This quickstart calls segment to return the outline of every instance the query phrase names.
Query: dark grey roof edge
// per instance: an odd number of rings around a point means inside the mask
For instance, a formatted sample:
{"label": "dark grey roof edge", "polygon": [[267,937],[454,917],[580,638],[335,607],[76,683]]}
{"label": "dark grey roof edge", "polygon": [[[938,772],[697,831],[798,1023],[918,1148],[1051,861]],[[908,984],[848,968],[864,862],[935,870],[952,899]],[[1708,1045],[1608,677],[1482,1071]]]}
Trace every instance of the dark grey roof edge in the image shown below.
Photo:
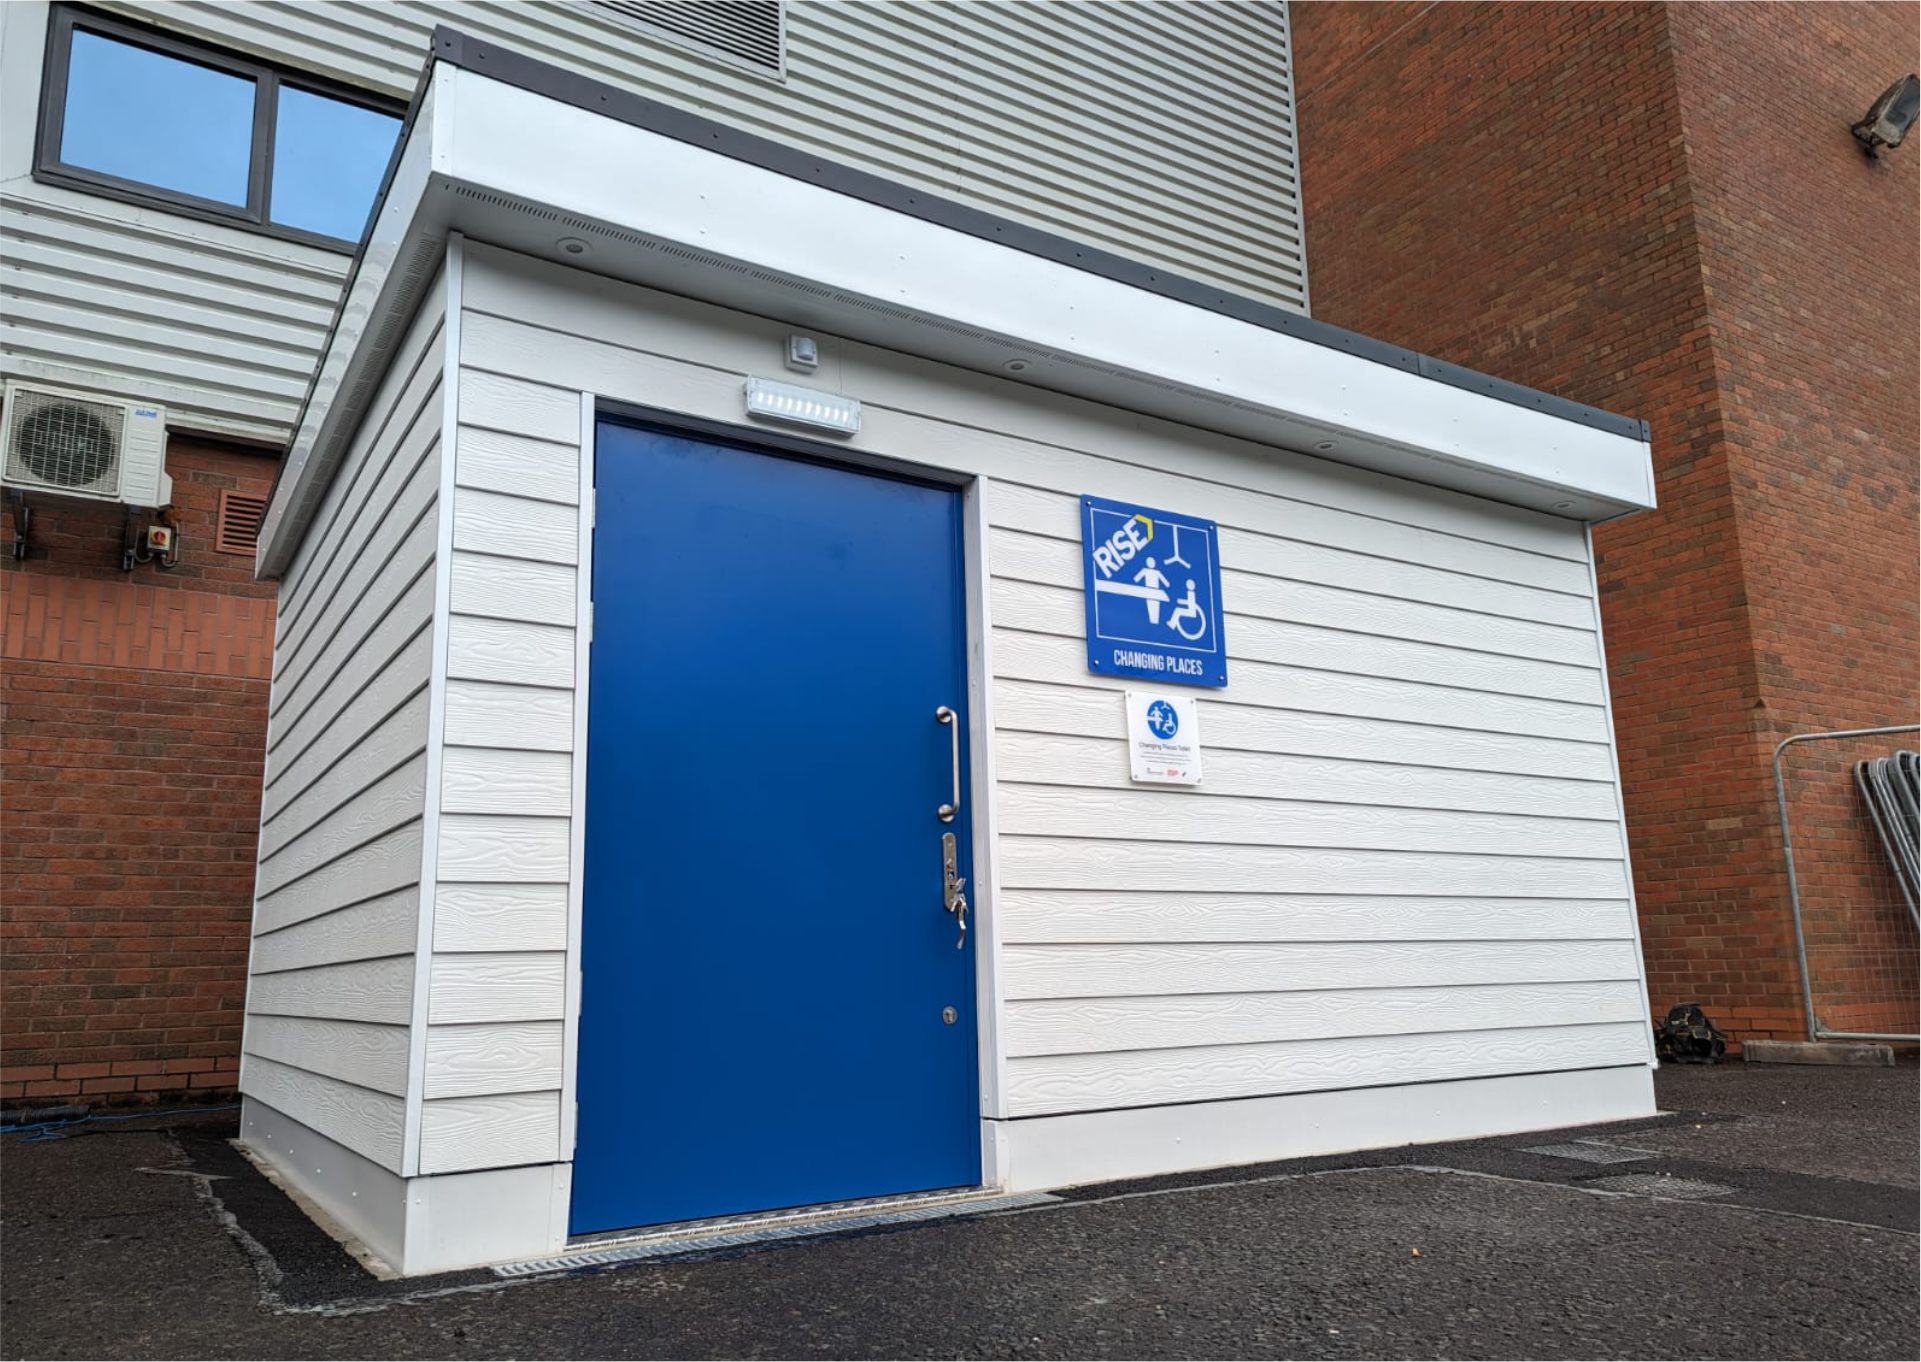
{"label": "dark grey roof edge", "polygon": [[1550,394],[1425,355],[1038,229],[823,158],[476,38],[446,26],[437,26],[431,38],[431,56],[549,98],[899,212],[1276,332],[1617,435],[1646,441],[1650,435],[1646,422]]}

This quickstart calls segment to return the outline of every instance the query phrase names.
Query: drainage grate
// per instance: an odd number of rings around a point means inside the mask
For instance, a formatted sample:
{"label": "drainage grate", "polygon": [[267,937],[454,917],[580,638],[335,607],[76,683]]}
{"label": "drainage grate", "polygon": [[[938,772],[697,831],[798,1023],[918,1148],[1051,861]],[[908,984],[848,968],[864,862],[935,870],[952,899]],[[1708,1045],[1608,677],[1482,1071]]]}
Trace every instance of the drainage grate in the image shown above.
{"label": "drainage grate", "polygon": [[1601,1164],[1608,1164],[1638,1161],[1654,1156],[1652,1152],[1605,1145],[1597,1142],[1577,1141],[1524,1148],[1523,1152],[1545,1156]]}
{"label": "drainage grate", "polygon": [[901,1223],[980,1214],[1059,1201],[1053,1194],[1039,1192],[967,1199],[953,1199],[861,1214],[823,1216],[772,1224],[744,1225],[738,1229],[719,1228],[709,1233],[678,1231],[656,1238],[595,1250],[587,1250],[495,1267],[492,1272],[499,1278],[512,1278],[714,1251]]}
{"label": "drainage grate", "polygon": [[1620,1193],[1688,1199],[1715,1197],[1731,1193],[1732,1188],[1704,1181],[1645,1173],[1629,1173],[1601,1177],[1579,1184],[1584,1188],[1594,1188]]}

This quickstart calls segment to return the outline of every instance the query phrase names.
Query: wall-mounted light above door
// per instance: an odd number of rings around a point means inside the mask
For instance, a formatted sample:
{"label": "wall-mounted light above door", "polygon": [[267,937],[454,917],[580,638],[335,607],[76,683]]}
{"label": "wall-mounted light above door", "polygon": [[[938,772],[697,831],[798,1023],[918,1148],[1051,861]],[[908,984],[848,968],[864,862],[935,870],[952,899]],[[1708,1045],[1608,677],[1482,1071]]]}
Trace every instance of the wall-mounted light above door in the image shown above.
{"label": "wall-mounted light above door", "polygon": [[857,400],[809,388],[750,377],[745,383],[745,410],[749,416],[769,421],[798,425],[845,435],[858,434],[861,420],[861,405]]}

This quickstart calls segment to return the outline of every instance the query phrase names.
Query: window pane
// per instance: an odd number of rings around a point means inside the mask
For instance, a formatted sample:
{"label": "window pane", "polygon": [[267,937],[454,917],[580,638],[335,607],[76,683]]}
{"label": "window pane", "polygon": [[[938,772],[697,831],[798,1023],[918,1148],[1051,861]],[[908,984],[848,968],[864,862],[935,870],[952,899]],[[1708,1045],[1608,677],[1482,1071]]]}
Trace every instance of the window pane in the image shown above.
{"label": "window pane", "polygon": [[402,123],[398,117],[283,85],[279,93],[269,220],[335,238],[357,241],[367,221]]}
{"label": "window pane", "polygon": [[64,163],[235,206],[246,206],[251,155],[255,81],[76,29],[72,38],[60,157]]}

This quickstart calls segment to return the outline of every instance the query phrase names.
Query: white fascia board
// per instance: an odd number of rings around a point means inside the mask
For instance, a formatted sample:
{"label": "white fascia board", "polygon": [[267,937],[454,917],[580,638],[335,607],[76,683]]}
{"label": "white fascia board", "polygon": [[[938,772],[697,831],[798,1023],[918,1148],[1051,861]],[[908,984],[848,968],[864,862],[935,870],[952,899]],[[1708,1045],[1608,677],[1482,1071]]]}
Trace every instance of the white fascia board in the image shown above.
{"label": "white fascia board", "polygon": [[1279,333],[901,213],[462,70],[454,90],[455,178],[593,221],[607,223],[1045,350],[1292,418],[1600,498],[1626,510],[1653,504],[1646,444]]}
{"label": "white fascia board", "polygon": [[[1134,410],[1578,520],[1598,521],[1655,505],[1648,443],[1323,346],[1056,262],[586,110],[460,67],[439,63],[341,317],[261,536],[260,571],[283,568],[331,446],[358,413],[333,410],[359,381],[354,354],[377,337],[380,310],[405,304],[395,265],[452,226],[485,241],[555,259],[554,239],[578,233],[594,241],[594,271],[773,317],[805,318],[857,339],[995,372],[1013,354],[1033,361],[1022,380]],[[732,272],[675,259],[661,251],[692,251]]]}

